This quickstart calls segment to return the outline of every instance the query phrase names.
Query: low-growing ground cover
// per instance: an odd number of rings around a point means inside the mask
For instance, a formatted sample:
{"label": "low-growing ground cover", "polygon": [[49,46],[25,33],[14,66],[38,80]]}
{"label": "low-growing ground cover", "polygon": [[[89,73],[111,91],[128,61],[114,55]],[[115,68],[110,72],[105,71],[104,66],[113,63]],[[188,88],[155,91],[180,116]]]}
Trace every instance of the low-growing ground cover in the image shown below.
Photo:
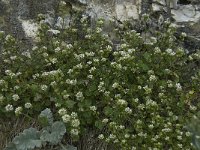
{"label": "low-growing ground cover", "polygon": [[[167,21],[164,22],[161,29],[149,34],[149,30],[148,26],[144,26],[144,30],[140,33],[134,30],[126,23],[115,29],[115,35],[118,42],[117,46],[103,31],[103,19],[98,20],[95,28],[90,28],[87,17],[81,17],[81,24],[74,24],[70,28],[59,30],[53,30],[46,24],[42,22],[37,44],[29,51],[21,51],[18,43],[12,36],[1,33],[1,37],[2,49],[0,67],[0,115],[1,119],[28,118],[31,123],[31,118],[35,121],[42,110],[49,108],[53,114],[55,119],[65,124],[66,128],[65,135],[63,135],[63,141],[69,138],[69,143],[81,149],[112,149],[129,150],[184,149],[193,149],[191,142],[191,134],[186,128],[187,122],[195,114],[199,111],[199,95],[200,73],[198,64],[200,56],[199,51],[189,55],[185,49],[181,45],[181,41],[187,35],[181,34],[178,38],[174,36],[175,28]],[[149,17],[145,14],[142,18],[144,22],[148,22]],[[51,128],[47,131],[51,132]],[[36,133],[36,129],[32,132]]]}

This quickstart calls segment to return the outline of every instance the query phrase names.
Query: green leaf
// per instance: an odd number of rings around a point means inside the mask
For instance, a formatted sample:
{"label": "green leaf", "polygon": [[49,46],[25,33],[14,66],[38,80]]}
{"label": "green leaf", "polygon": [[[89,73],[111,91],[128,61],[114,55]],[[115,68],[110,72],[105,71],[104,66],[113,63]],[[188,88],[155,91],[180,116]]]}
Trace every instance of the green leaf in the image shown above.
{"label": "green leaf", "polygon": [[97,88],[95,84],[91,84],[88,89],[89,89],[89,92],[92,92],[96,90]]}
{"label": "green leaf", "polygon": [[16,145],[13,143],[9,143],[9,145],[3,150],[17,150]]}
{"label": "green leaf", "polygon": [[71,100],[67,100],[66,103],[67,107],[69,108],[73,108],[76,103],[77,102],[75,102]]}
{"label": "green leaf", "polygon": [[51,127],[50,130],[51,131],[45,130],[44,129],[41,133],[41,137],[40,138],[42,141],[49,142],[52,144],[58,144],[60,141],[61,143],[61,141],[63,137],[66,132],[66,128],[64,123],[59,121],[55,122],[54,122]]}
{"label": "green leaf", "polygon": [[37,129],[33,128],[28,128],[30,129],[26,129],[22,132],[24,133],[20,133],[19,136],[16,136],[13,141],[13,142],[16,146],[16,149],[19,150],[25,150],[34,149],[36,147],[40,147],[42,146],[42,142],[39,138],[39,133]]}
{"label": "green leaf", "polygon": [[59,150],[77,150],[77,148],[73,146],[68,144],[69,145],[65,145],[61,144],[61,149]]}
{"label": "green leaf", "polygon": [[77,150],[77,148],[73,146],[68,144],[66,148],[68,149],[66,150]]}
{"label": "green leaf", "polygon": [[111,110],[113,109],[109,107],[105,107],[104,110],[105,115],[111,116],[109,115],[111,115],[113,110]]}
{"label": "green leaf", "polygon": [[51,110],[48,108],[47,108],[41,112],[39,116],[40,121],[43,125],[47,125],[50,124],[50,126],[53,122],[53,116]]}
{"label": "green leaf", "polygon": [[102,121],[96,121],[95,124],[96,127],[101,130],[103,128],[104,124],[103,125]]}

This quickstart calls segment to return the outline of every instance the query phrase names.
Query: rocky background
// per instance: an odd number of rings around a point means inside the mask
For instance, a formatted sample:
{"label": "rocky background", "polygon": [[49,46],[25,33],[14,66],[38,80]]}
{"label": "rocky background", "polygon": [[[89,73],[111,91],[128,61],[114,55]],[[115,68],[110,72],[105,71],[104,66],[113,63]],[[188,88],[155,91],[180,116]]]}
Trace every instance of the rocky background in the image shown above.
{"label": "rocky background", "polygon": [[32,45],[36,39],[37,34],[38,26],[36,19],[39,14],[43,14],[46,18],[45,21],[53,28],[60,28],[69,26],[71,21],[75,15],[77,11],[81,11],[85,15],[89,16],[91,18],[91,22],[100,17],[102,17],[106,20],[113,18],[119,21],[129,20],[134,21],[140,19],[141,14],[148,13],[152,16],[157,20],[162,17],[163,19],[170,18],[174,24],[178,27],[178,32],[186,32],[188,36],[187,40],[185,42],[186,47],[192,50],[199,49],[200,47],[200,0],[178,0],[178,6],[175,8],[172,3],[170,7],[166,4],[165,0],[62,0],[64,1],[58,0],[0,0],[0,30],[2,30],[13,35],[18,39],[22,40],[26,47]]}

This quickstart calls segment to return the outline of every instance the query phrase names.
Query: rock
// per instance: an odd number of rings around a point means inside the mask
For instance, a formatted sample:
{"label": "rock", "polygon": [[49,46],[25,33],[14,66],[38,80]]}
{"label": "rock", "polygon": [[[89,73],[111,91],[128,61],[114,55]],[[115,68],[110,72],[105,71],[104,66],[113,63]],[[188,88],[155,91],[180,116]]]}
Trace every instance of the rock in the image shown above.
{"label": "rock", "polygon": [[32,38],[33,40],[36,39],[38,31],[39,25],[38,24],[33,21],[35,20],[24,20],[19,18],[20,23],[21,21],[22,27],[26,37]]}
{"label": "rock", "polygon": [[173,18],[174,18],[176,22],[198,22],[200,19],[200,10],[198,10],[200,7],[198,9],[198,6],[194,6],[190,4],[188,5],[179,5],[179,9],[175,10],[172,10]]}
{"label": "rock", "polygon": [[[90,17],[91,21],[91,26],[95,26],[95,21],[99,18],[105,18],[105,23],[104,32],[111,32],[111,29],[116,25],[109,22],[115,17],[119,22],[122,21],[132,19],[130,20],[135,20],[139,19],[141,14],[150,12],[151,10],[155,12],[161,12],[165,18],[167,11],[165,0],[105,0],[62,0],[60,4],[59,1],[55,0],[0,0],[0,30],[4,30],[6,33],[10,33],[19,39],[24,41],[28,45],[33,42],[36,37],[38,28],[36,21],[38,14],[43,14],[45,18],[44,22],[48,23],[53,29],[59,28],[68,27],[73,19],[74,12],[83,12],[83,15]],[[198,36],[193,34],[197,30],[193,30],[192,24],[195,24],[195,29],[200,23],[200,1],[196,0],[191,1],[189,0],[180,0],[178,9],[171,8],[172,19],[174,17],[174,23],[180,28],[187,28],[192,29],[185,33],[194,36]],[[59,5],[63,3],[62,7]]]}

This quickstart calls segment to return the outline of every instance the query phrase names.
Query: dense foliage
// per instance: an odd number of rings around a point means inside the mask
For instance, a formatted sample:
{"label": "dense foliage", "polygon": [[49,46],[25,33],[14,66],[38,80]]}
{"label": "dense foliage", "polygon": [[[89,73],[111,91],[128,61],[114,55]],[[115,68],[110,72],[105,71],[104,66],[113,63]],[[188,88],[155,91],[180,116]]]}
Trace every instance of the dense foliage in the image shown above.
{"label": "dense foliage", "polygon": [[[190,134],[185,128],[186,122],[192,116],[199,110],[199,98],[200,72],[198,66],[196,67],[195,62],[199,60],[200,56],[198,52],[188,55],[185,49],[178,44],[177,39],[174,35],[175,29],[168,21],[164,22],[162,31],[155,31],[152,38],[148,33],[148,28],[144,29],[144,33],[138,33],[126,26],[126,23],[115,29],[115,34],[118,44],[116,45],[103,31],[103,19],[98,20],[95,28],[89,27],[87,18],[83,17],[80,24],[76,24],[66,29],[58,30],[52,30],[48,25],[41,23],[41,27],[38,39],[38,43],[29,51],[20,51],[19,44],[11,35],[2,35],[1,41],[3,45],[0,66],[0,88],[0,113],[1,117],[11,117],[25,114],[30,116],[34,116],[40,113],[40,111],[47,107],[51,108],[58,119],[60,118],[65,123],[67,131],[74,140],[79,140],[85,134],[91,131],[95,131],[94,138],[113,144],[121,150],[147,149],[151,150],[166,149],[192,149]],[[143,16],[144,22],[148,19],[148,16]],[[180,39],[184,38],[185,34],[181,34]]]}

